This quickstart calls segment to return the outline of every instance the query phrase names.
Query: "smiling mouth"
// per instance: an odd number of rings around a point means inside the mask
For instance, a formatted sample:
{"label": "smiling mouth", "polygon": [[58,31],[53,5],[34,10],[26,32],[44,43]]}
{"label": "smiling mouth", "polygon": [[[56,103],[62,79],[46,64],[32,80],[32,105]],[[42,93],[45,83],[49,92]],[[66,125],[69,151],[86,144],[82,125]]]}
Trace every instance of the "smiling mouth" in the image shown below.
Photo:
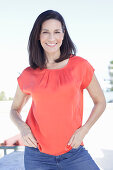
{"label": "smiling mouth", "polygon": [[52,47],[56,46],[57,43],[54,44],[46,43],[47,46]]}

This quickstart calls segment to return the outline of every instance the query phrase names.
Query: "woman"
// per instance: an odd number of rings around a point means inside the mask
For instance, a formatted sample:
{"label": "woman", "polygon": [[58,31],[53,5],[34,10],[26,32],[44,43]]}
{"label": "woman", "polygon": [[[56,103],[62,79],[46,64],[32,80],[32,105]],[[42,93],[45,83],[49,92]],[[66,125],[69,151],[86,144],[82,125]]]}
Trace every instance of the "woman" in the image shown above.
{"label": "woman", "polygon": [[[106,104],[102,90],[94,73],[94,69],[88,61],[76,55],[76,49],[72,41],[69,36],[63,17],[57,12],[52,10],[48,10],[39,15],[35,22],[30,35],[28,46],[30,67],[25,68],[18,78],[18,84],[15,96],[12,105],[10,114],[11,118],[20,131],[25,147],[24,161],[26,170],[54,170],[58,169],[67,170],[95,170],[99,169],[98,167],[87,151],[84,147],[83,140],[85,136],[93,125],[104,111]],[[83,108],[83,89],[87,89],[94,103],[94,106],[88,120],[82,126]],[[32,97],[32,104],[25,123],[21,118],[20,113],[23,107],[30,97]]]}

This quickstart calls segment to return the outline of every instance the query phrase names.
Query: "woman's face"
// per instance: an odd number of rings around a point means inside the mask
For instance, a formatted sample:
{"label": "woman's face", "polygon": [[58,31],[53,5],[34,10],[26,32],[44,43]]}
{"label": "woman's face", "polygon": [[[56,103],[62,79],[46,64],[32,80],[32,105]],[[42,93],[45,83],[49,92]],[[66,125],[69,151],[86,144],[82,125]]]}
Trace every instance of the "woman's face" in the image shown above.
{"label": "woman's face", "polygon": [[47,21],[43,22],[40,34],[40,42],[47,56],[47,54],[55,54],[60,53],[60,46],[62,45],[63,37],[64,39],[64,34],[62,28],[61,22],[55,19],[48,19],[50,20],[45,20]]}

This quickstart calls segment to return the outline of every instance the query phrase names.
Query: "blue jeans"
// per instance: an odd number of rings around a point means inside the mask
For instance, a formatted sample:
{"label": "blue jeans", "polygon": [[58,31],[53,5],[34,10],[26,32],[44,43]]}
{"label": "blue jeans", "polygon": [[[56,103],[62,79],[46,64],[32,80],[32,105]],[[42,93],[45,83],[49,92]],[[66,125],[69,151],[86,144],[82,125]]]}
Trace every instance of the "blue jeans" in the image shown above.
{"label": "blue jeans", "polygon": [[77,149],[73,148],[69,151],[68,152],[61,155],[56,156],[47,154],[40,152],[38,148],[28,147],[26,145],[24,155],[24,160],[25,170],[99,170],[99,168],[91,157],[87,150],[83,147],[85,146],[79,146]]}

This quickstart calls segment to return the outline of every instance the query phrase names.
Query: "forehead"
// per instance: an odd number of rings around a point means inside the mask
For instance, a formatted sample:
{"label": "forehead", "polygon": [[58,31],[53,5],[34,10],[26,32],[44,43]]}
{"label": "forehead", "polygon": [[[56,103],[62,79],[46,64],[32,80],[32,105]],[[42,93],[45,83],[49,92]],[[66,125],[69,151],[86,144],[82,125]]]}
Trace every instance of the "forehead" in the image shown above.
{"label": "forehead", "polygon": [[58,29],[62,29],[62,26],[60,21],[55,19],[51,19],[44,21],[42,24],[42,29],[46,29],[44,28],[49,29],[53,29],[51,28]]}

